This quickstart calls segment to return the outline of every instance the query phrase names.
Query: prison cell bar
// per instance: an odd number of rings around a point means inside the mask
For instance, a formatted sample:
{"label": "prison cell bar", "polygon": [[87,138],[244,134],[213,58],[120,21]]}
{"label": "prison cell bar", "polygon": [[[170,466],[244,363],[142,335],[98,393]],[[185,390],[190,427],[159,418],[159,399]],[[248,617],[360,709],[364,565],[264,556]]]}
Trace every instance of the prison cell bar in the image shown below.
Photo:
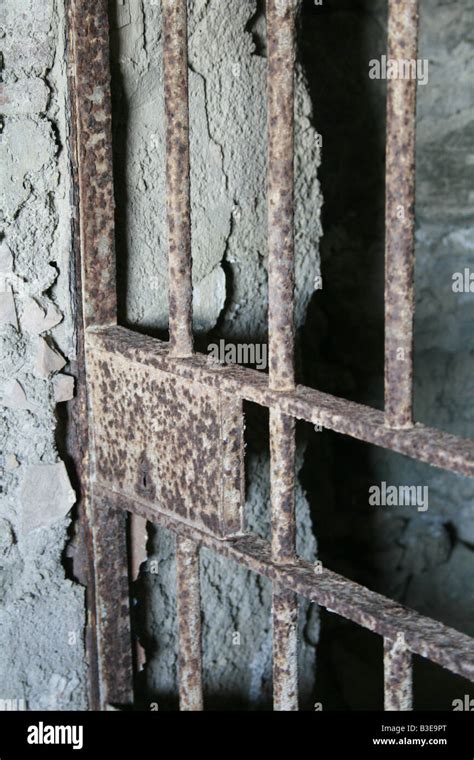
{"label": "prison cell bar", "polygon": [[[77,329],[83,334],[82,327],[117,324],[117,308],[115,261],[114,190],[112,156],[112,129],[110,84],[108,8],[106,0],[67,0],[68,26],[68,78],[71,113],[72,170],[74,174],[74,190],[78,189],[80,263],[80,284],[82,303],[77,309],[83,320]],[[88,542],[87,551],[94,557],[94,566],[88,574],[88,618],[86,634],[88,661],[97,682],[90,685],[91,708],[107,710],[111,704],[130,704],[133,699],[132,641],[130,633],[128,568],[126,538],[126,514],[112,508],[107,496],[102,501],[92,488],[89,450],[94,445],[91,423],[81,406],[72,424],[84,430],[84,444],[87,449],[83,454],[84,470],[88,473],[81,481],[83,509],[81,520]],[[85,352],[78,355],[85,362],[87,374],[87,341],[85,337]]]}
{"label": "prison cell bar", "polygon": [[179,636],[179,679],[180,709],[184,711],[199,711],[203,709],[201,647],[201,619],[200,596],[199,557],[199,544],[188,537],[178,534],[176,538],[177,588],[177,601]]}
{"label": "prison cell bar", "polygon": [[[190,190],[189,99],[187,15],[187,0],[162,0],[163,50],[163,62],[166,126],[166,181],[169,241],[169,342],[172,355],[184,358],[193,354],[192,315],[191,211]],[[180,709],[184,711],[197,711],[203,709],[202,664],[200,625],[200,613],[199,547],[191,542],[178,536],[176,556],[177,570],[177,597],[179,656],[179,681]]]}
{"label": "prison cell bar", "polygon": [[222,557],[227,558],[270,580],[280,588],[286,589],[391,641],[397,640],[402,634],[408,651],[423,657],[469,680],[474,681],[474,639],[383,596],[324,567],[318,569],[317,574],[313,564],[298,557],[293,564],[284,565],[274,562],[270,543],[254,535],[247,535],[226,542],[184,522],[172,514],[168,514],[142,499],[114,492],[109,487],[95,486],[117,510],[134,511],[157,525],[190,539]]}
{"label": "prison cell bar", "polygon": [[[396,428],[407,428],[413,425],[412,403],[413,385],[414,256],[415,196],[415,156],[416,78],[399,78],[387,80],[386,187],[386,202],[385,313],[385,412],[387,425]],[[416,61],[418,45],[418,0],[389,0],[388,45],[388,59],[399,63],[404,60]]]}
{"label": "prison cell bar", "polygon": [[[294,390],[294,117],[295,3],[291,0],[267,0],[267,112],[268,134],[267,199],[269,378],[271,388],[276,391]],[[295,503],[294,489],[295,467],[295,421],[278,410],[270,408],[270,472],[272,551],[274,561],[282,564],[295,561]],[[298,603],[295,595],[275,585],[272,594],[273,662],[273,688],[274,710],[298,710],[297,647],[297,629]]]}
{"label": "prison cell bar", "polygon": [[[100,346],[135,361],[142,361],[266,406],[288,416],[321,423],[324,427],[465,475],[474,476],[474,442],[416,424],[412,429],[385,425],[389,418],[379,411],[300,386],[286,390],[272,389],[263,374],[240,367],[209,367],[204,356],[195,355],[183,362],[169,356],[168,345],[113,325],[115,321],[115,302],[113,246],[113,192],[110,141],[110,103],[107,58],[108,48],[106,0],[84,0],[72,11],[75,71],[71,78],[76,109],[76,137],[79,148],[78,169],[81,198],[81,239],[84,270],[83,285],[87,348]],[[124,570],[125,556],[122,510],[137,514],[190,540],[194,559],[192,576],[194,621],[198,604],[197,546],[202,545],[273,581],[278,592],[286,590],[302,596],[385,637],[386,705],[408,705],[412,665],[403,649],[395,652],[393,643],[402,632],[408,653],[418,654],[470,680],[474,680],[474,640],[323,568],[316,576],[312,565],[296,557],[292,563],[279,563],[273,546],[252,535],[225,542],[183,523],[179,519],[137,499],[130,500],[96,483],[94,487],[95,540],[99,642],[102,703],[129,700],[131,683],[130,635]],[[196,658],[200,681],[200,652],[198,659],[192,646],[183,648],[184,664]],[[287,636],[283,643],[289,655],[295,640]],[[295,676],[283,676],[278,683],[292,685]],[[190,573],[183,560],[180,564],[181,577]],[[291,655],[287,665],[294,665],[297,659]],[[288,629],[294,632],[290,618]],[[180,625],[186,621],[180,614]]]}
{"label": "prison cell bar", "polygon": [[384,710],[389,711],[408,711],[413,709],[413,685],[412,656],[406,645],[403,633],[399,633],[394,641],[384,637]]}
{"label": "prison cell bar", "polygon": [[187,7],[187,0],[162,0],[163,57],[166,129],[166,168],[167,208],[169,243],[169,322],[170,344],[173,355],[180,357],[191,356],[193,348],[192,323],[192,291],[190,185],[189,108],[188,75]]}

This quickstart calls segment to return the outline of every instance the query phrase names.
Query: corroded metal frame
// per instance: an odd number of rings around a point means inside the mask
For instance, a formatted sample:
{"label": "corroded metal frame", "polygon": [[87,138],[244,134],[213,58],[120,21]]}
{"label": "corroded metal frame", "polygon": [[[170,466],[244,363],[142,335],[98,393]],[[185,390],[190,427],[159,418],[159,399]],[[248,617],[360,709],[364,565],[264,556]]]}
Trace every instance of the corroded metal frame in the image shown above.
{"label": "corroded metal frame", "polygon": [[[385,709],[407,710],[412,708],[412,654],[418,654],[474,682],[474,639],[427,618],[324,568],[319,572],[296,555],[294,504],[294,420],[301,419],[462,475],[474,477],[474,443],[413,422],[412,411],[415,111],[416,82],[391,79],[388,83],[386,229],[386,396],[385,413],[295,384],[293,353],[294,335],[293,312],[293,115],[295,0],[267,0],[268,60],[268,214],[270,375],[237,366],[211,366],[203,355],[193,352],[189,182],[189,123],[187,81],[186,0],[162,0],[167,128],[167,176],[170,274],[170,343],[149,338],[117,325],[113,231],[114,216],[107,0],[71,0],[70,23],[72,66],[71,87],[77,155],[86,369],[97,354],[114,356],[126,365],[140,364],[186,382],[190,395],[199,383],[218,393],[259,404],[270,409],[272,542],[245,533],[226,540],[205,526],[192,524],[140,493],[130,495],[101,481],[91,468],[88,504],[95,564],[99,707],[133,702],[133,682],[125,530],[127,512],[135,521],[145,519],[172,530],[177,536],[177,579],[181,710],[203,710],[199,582],[199,547],[204,546],[273,581],[274,707],[278,710],[298,709],[296,614],[298,594],[380,635],[384,639]],[[418,0],[389,0],[389,49],[391,57],[417,56]],[[93,418],[88,432],[92,459],[95,455]],[[89,393],[88,409],[94,410]]]}

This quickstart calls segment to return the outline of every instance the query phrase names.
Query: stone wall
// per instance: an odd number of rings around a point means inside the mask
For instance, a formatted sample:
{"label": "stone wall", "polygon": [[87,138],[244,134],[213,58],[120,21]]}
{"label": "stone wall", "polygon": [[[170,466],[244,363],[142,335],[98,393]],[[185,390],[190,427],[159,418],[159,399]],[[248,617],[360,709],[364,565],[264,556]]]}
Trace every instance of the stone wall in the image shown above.
{"label": "stone wall", "polygon": [[2,706],[11,704],[30,709],[85,709],[86,675],[83,641],[85,618],[84,589],[65,575],[64,553],[71,526],[70,511],[76,498],[57,447],[58,421],[65,403],[74,395],[74,379],[68,371],[68,362],[75,358],[73,315],[74,296],[71,290],[71,215],[68,146],[64,3],[53,0],[3,0],[0,42],[3,64],[0,109],[3,125],[0,147],[1,174],[0,269],[0,676]]}

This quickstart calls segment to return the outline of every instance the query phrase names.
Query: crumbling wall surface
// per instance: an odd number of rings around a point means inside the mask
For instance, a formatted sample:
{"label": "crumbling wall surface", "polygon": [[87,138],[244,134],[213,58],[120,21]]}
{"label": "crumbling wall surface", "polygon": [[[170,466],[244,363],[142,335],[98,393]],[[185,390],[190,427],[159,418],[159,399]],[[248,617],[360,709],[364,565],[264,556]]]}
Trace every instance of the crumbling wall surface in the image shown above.
{"label": "crumbling wall surface", "polygon": [[3,62],[0,108],[3,124],[0,146],[1,239],[0,246],[0,465],[1,469],[0,524],[0,708],[79,709],[86,708],[83,633],[85,614],[83,589],[67,577],[62,563],[75,496],[55,441],[57,423],[56,406],[72,398],[74,380],[67,372],[67,360],[74,358],[72,303],[69,275],[71,247],[70,175],[68,162],[66,116],[65,24],[64,3],[59,0],[3,0],[0,45]]}
{"label": "crumbling wall surface", "polygon": [[[262,5],[254,0],[195,0],[189,3],[192,239],[195,322],[203,351],[218,338],[232,344],[266,341],[267,271],[265,191],[266,187],[266,81],[265,30]],[[121,319],[145,331],[153,332],[167,327],[167,244],[161,18],[159,3],[128,0],[122,4],[113,4],[112,29],[116,195]],[[270,595],[268,585],[255,576],[202,551],[203,627],[207,705],[239,707],[268,705],[271,674]],[[148,562],[144,567],[143,633],[148,654],[147,687],[162,707],[176,692],[177,657],[172,538],[164,533],[151,531]],[[302,324],[308,301],[318,284],[321,193],[317,177],[321,145],[312,123],[312,108],[302,71],[298,68],[296,98],[296,237],[297,325]],[[264,435],[254,435],[247,449],[247,510],[253,528],[268,535],[268,452]],[[314,680],[317,621],[312,607],[303,605],[301,663],[302,698],[308,700]],[[300,551],[310,558],[315,558],[316,546],[304,492],[297,487]],[[301,467],[303,441],[297,458]]]}

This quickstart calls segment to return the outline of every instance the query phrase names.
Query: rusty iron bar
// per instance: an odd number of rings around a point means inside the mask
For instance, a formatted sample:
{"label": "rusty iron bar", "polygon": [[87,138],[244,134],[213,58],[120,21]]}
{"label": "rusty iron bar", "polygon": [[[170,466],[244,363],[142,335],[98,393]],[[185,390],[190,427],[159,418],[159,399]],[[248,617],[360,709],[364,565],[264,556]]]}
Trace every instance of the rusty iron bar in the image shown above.
{"label": "rusty iron bar", "polygon": [[[110,85],[108,0],[72,0],[67,4],[68,18],[68,85],[71,110],[72,163],[76,180],[78,213],[77,236],[80,249],[80,264],[78,276],[82,301],[77,310],[83,321],[78,328],[78,354],[87,366],[87,344],[84,326],[116,324],[117,314],[114,234],[114,196],[112,150],[112,125]],[[81,477],[81,502],[84,508],[83,523],[91,569],[87,582],[88,590],[88,629],[86,633],[90,670],[91,708],[107,710],[111,704],[130,705],[133,701],[133,673],[131,651],[128,570],[126,540],[126,515],[113,509],[107,499],[102,500],[92,491],[90,466],[93,431],[88,426],[88,401],[86,387],[78,383],[80,423],[84,429],[79,470]]]}
{"label": "rusty iron bar", "polygon": [[411,711],[413,707],[413,681],[412,656],[405,643],[403,634],[398,634],[395,640],[384,638],[384,710],[389,711]]}
{"label": "rusty iron bar", "polygon": [[295,7],[294,0],[267,0],[267,107],[268,141],[267,210],[268,240],[268,294],[269,364],[270,384],[273,389],[292,389],[294,385],[294,117]]}
{"label": "rusty iron bar", "polygon": [[71,35],[73,63],[69,67],[69,86],[76,104],[74,114],[76,121],[74,128],[78,157],[78,171],[83,300],[83,317],[86,325],[115,325],[117,318],[114,227],[114,193],[112,151],[112,126],[111,111],[109,51],[109,26],[106,0],[75,0],[71,7]]}
{"label": "rusty iron bar", "polygon": [[129,597],[129,572],[126,537],[127,521],[127,514],[115,507],[108,494],[93,487],[93,530],[95,569],[95,582],[97,598],[97,619],[100,702],[102,711],[113,705],[131,705],[133,701],[133,668]]}
{"label": "rusty iron bar", "polygon": [[177,597],[179,652],[179,679],[180,711],[199,711],[203,710],[201,634],[200,580],[199,569],[199,543],[179,533],[176,537],[177,589]]}
{"label": "rusty iron bar", "polygon": [[[414,235],[415,219],[416,77],[389,79],[387,85],[386,191],[385,318],[385,417],[387,425],[394,428],[410,428],[413,424],[412,400],[413,394],[413,329],[414,307]],[[418,49],[418,0],[389,0],[388,48],[388,59],[399,62],[403,60],[416,61]]]}
{"label": "rusty iron bar", "polygon": [[298,641],[298,607],[296,595],[292,592],[273,583],[272,610],[274,623],[273,628],[273,703],[275,711],[298,711],[298,661],[297,657]]}
{"label": "rusty iron bar", "polygon": [[[295,39],[295,0],[267,0],[267,110],[268,132],[267,214],[268,232],[268,284],[269,378],[270,387],[276,391],[293,390],[295,385],[294,366],[294,93]],[[295,512],[294,489],[295,465],[295,421],[278,410],[270,409],[270,437],[272,556],[276,563],[292,562],[295,554]],[[298,606],[296,596],[288,591],[274,587],[272,617],[273,639],[273,689],[275,710],[298,710],[297,659],[297,625]]]}
{"label": "rusty iron bar", "polygon": [[325,568],[316,574],[313,564],[299,558],[292,565],[281,565],[273,561],[270,543],[253,534],[225,541],[205,532],[184,524],[174,516],[164,514],[158,508],[137,498],[133,500],[96,485],[115,508],[139,513],[151,522],[187,538],[232,561],[317,604],[385,638],[394,640],[402,633],[408,650],[474,682],[474,639],[430,618],[424,616]]}
{"label": "rusty iron bar", "polygon": [[235,365],[210,367],[205,355],[197,354],[184,362],[170,358],[168,344],[133,332],[122,327],[88,330],[87,340],[91,349],[115,353],[132,362],[146,364],[171,373],[177,376],[264,406],[277,409],[287,415],[316,424],[338,433],[400,453],[417,460],[465,476],[474,477],[474,440],[458,437],[417,423],[412,429],[397,430],[386,427],[383,412],[303,386],[297,386],[294,391],[277,392],[269,389],[268,378],[264,373]]}
{"label": "rusty iron bar", "polygon": [[166,129],[166,160],[167,210],[169,245],[169,328],[171,352],[176,357],[189,357],[193,350],[192,321],[192,278],[191,233],[190,170],[187,28],[187,0],[162,0],[163,54]]}
{"label": "rusty iron bar", "polygon": [[270,457],[271,461],[270,476],[272,540],[272,553],[275,561],[284,564],[293,561],[295,556],[295,539],[296,535],[294,481],[295,465],[295,419],[274,409],[270,409]]}

